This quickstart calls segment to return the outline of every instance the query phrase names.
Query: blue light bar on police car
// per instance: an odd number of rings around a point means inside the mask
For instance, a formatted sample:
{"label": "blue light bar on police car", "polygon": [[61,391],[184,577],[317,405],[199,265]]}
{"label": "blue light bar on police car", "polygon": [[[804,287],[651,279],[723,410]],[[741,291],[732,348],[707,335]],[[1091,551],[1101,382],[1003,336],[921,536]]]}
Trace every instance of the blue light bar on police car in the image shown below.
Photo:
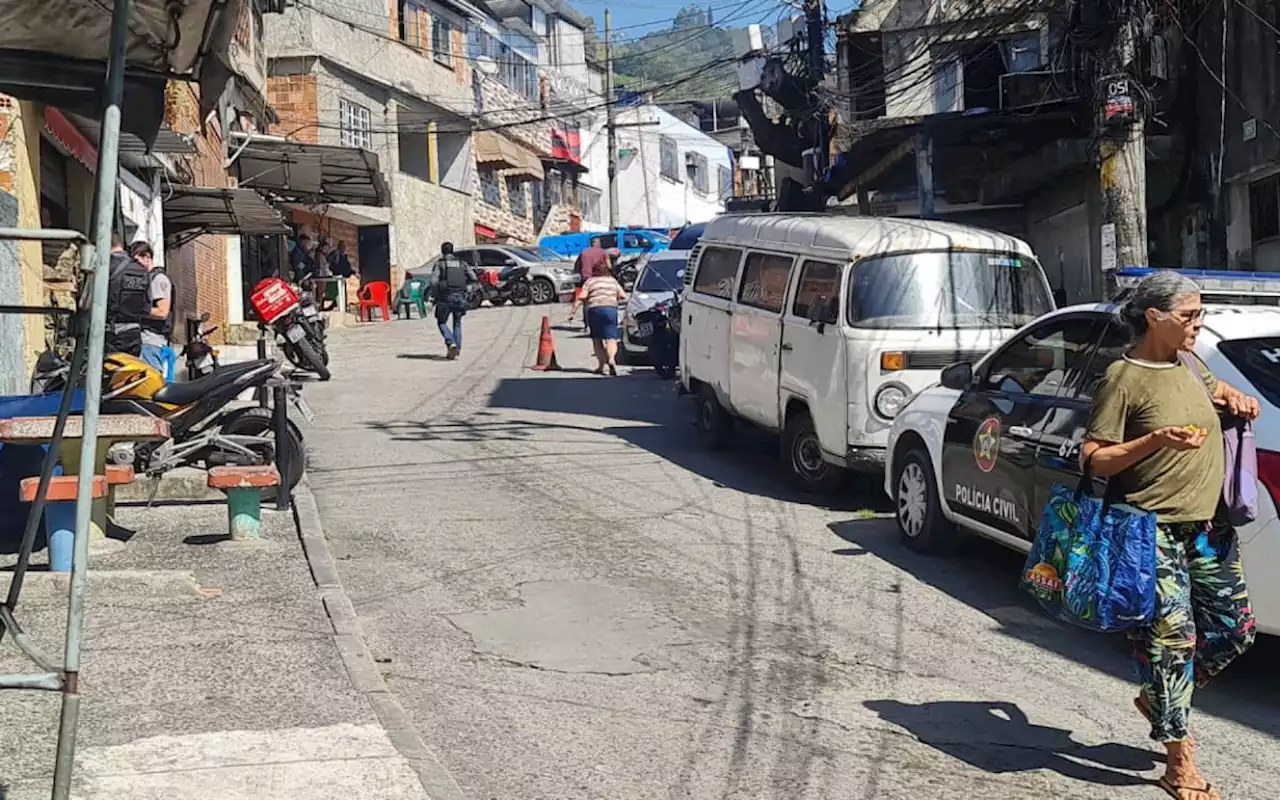
{"label": "blue light bar on police car", "polygon": [[[1203,294],[1221,295],[1280,297],[1280,273],[1231,271],[1225,270],[1171,270],[1199,284]],[[1141,267],[1124,267],[1114,272],[1118,287],[1124,289],[1132,288],[1146,276],[1161,270]]]}

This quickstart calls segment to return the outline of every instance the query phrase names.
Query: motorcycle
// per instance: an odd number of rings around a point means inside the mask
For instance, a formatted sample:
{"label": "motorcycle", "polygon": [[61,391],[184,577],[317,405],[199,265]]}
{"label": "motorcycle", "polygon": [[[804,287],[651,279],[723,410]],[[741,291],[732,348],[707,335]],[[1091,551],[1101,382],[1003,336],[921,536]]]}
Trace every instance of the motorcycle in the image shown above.
{"label": "motorcycle", "polygon": [[642,259],[646,254],[634,254],[630,255],[619,256],[615,262],[613,269],[614,277],[627,293],[633,290],[642,264]]}
{"label": "motorcycle", "polygon": [[526,306],[532,303],[533,297],[532,284],[528,276],[529,268],[525,266],[510,266],[502,270],[484,270],[477,285],[468,298],[468,307],[472,310],[478,309],[486,299],[495,307],[500,306],[509,301],[515,306]]}
{"label": "motorcycle", "polygon": [[258,283],[250,296],[250,303],[261,327],[271,329],[279,346],[288,360],[298,369],[313,372],[324,382],[332,377],[328,366],[329,358],[325,344],[325,320],[320,313],[310,292],[301,292],[279,277],[268,277]]}
{"label": "motorcycle", "polygon": [[674,377],[679,367],[679,343],[681,324],[681,302],[678,296],[674,299],[659,303],[653,307],[635,315],[637,330],[634,340],[648,348],[649,360],[658,376],[665,379]]}
{"label": "motorcycle", "polygon": [[210,315],[206,311],[197,322],[188,322],[188,340],[182,351],[185,361],[189,381],[194,381],[219,369],[218,351],[207,343],[206,337],[217,330],[217,326],[205,327]]}
{"label": "motorcycle", "polygon": [[[117,443],[108,450],[107,459],[114,464],[133,464],[138,472],[152,477],[185,465],[207,468],[223,465],[260,465],[276,463],[272,410],[258,406],[227,408],[244,392],[265,386],[278,373],[279,363],[273,360],[257,360],[223,366],[193,381],[165,384],[162,373],[136,357],[118,352],[104,358],[102,409],[103,414],[140,414],[165,420],[170,426],[170,439],[160,443]],[[285,439],[287,474],[281,475],[281,483],[292,490],[305,470],[306,451],[302,433],[290,419]],[[308,422],[314,418],[295,384],[287,383],[291,401]],[[65,384],[57,379],[46,381],[46,391],[60,391]],[[64,380],[70,369],[65,363],[61,374]]]}

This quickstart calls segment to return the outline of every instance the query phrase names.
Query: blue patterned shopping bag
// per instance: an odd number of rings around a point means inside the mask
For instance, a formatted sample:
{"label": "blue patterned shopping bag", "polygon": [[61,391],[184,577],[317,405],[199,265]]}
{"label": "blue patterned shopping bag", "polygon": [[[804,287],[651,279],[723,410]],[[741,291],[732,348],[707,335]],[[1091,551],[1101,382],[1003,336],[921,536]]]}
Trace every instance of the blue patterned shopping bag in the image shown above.
{"label": "blue patterned shopping bag", "polygon": [[1150,624],[1155,614],[1156,564],[1156,515],[1127,504],[1114,504],[1085,491],[1093,480],[1088,469],[1076,489],[1056,484],[1040,518],[1037,535],[1023,569],[1020,585],[1053,617],[1092,630],[1105,632],[1118,631]]}

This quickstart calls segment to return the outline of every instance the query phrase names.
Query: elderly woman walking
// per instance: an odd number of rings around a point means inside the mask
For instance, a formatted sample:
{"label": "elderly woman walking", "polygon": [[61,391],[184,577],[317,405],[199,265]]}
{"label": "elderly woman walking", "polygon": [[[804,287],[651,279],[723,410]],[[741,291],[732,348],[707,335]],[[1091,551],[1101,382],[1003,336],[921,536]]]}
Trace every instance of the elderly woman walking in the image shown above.
{"label": "elderly woman walking", "polygon": [[1097,476],[1112,478],[1128,503],[1157,515],[1157,608],[1154,624],[1131,633],[1136,671],[1142,688],[1134,703],[1151,724],[1151,737],[1167,747],[1167,767],[1159,786],[1177,800],[1219,800],[1219,794],[1198,770],[1188,723],[1194,688],[1205,684],[1253,644],[1255,633],[1235,531],[1225,520],[1220,507],[1225,468],[1219,409],[1252,420],[1260,413],[1257,401],[1214,377],[1192,352],[1204,315],[1198,285],[1175,272],[1157,272],[1144,279],[1121,308],[1121,315],[1137,334],[1133,347],[1109,368],[1096,394],[1080,458]]}
{"label": "elderly woman walking", "polygon": [[593,343],[593,350],[598,363],[595,374],[603,374],[607,368],[610,375],[617,376],[616,357],[619,336],[618,305],[627,299],[627,294],[612,275],[612,271],[607,262],[595,266],[594,274],[582,287],[586,321]]}

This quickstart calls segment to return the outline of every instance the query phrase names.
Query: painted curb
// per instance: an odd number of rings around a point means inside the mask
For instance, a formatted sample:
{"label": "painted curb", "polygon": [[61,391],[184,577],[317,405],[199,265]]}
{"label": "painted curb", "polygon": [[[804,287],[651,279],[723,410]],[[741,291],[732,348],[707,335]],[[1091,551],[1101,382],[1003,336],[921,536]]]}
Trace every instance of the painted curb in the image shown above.
{"label": "painted curb", "polygon": [[467,800],[461,787],[414,727],[408,714],[387,686],[365,642],[357,614],[341,583],[337,568],[326,540],[315,499],[305,477],[294,490],[293,505],[296,528],[323,604],[334,632],[334,640],[352,684],[368,699],[379,721],[399,753],[408,761],[431,800]]}

